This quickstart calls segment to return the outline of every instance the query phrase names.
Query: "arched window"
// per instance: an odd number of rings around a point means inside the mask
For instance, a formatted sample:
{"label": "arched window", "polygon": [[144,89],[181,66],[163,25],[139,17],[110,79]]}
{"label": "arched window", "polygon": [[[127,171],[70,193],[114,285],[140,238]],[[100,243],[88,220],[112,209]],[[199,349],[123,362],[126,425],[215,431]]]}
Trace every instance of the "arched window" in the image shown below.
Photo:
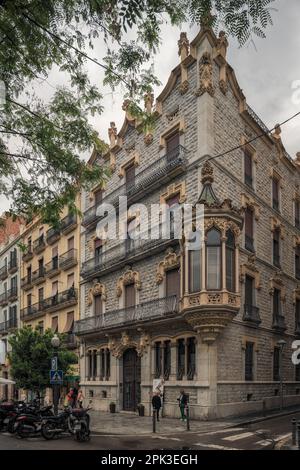
{"label": "arched window", "polygon": [[227,237],[226,244],[226,287],[228,291],[234,292],[235,290],[235,238],[233,233],[230,229],[226,233],[226,239]]}
{"label": "arched window", "polygon": [[217,229],[212,229],[207,232],[206,253],[206,284],[208,290],[217,290],[221,289],[221,238],[220,233]]}

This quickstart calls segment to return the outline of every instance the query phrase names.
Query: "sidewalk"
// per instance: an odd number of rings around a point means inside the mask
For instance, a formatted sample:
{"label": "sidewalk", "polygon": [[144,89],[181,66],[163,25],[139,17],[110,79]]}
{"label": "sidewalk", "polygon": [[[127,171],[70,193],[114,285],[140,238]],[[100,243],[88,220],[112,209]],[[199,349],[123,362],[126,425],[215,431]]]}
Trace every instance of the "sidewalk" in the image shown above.
{"label": "sidewalk", "polygon": [[[128,436],[152,434],[152,416],[140,417],[134,413],[118,413],[112,414],[108,412],[103,412],[90,410],[91,424],[91,432],[95,434],[106,435],[126,435]],[[217,431],[229,427],[248,425],[253,423],[291,414],[298,410],[299,413],[299,407],[287,408],[282,412],[276,411],[269,412],[267,416],[263,417],[261,413],[238,417],[231,417],[227,419],[220,419],[207,421],[195,420],[190,420],[190,432],[204,433]],[[186,423],[177,418],[162,418],[156,424],[156,434],[178,434],[186,432]]]}

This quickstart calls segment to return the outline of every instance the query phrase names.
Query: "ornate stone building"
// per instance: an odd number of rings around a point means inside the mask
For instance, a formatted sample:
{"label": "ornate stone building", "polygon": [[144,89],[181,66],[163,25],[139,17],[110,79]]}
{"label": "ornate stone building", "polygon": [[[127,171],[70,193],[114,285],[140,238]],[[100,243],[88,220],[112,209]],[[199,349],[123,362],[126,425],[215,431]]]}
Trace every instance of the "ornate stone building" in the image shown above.
{"label": "ornate stone building", "polygon": [[[82,198],[83,226],[81,245],[81,318],[74,327],[80,340],[80,364],[81,384],[96,409],[108,410],[111,402],[115,402],[118,410],[134,410],[141,402],[149,415],[154,378],[164,379],[164,414],[178,417],[177,397],[181,388],[189,394],[191,416],[205,419],[260,410],[264,399],[267,407],[279,406],[280,352],[278,341],[283,339],[287,342],[282,354],[285,405],[300,402],[300,369],[292,364],[292,343],[300,333],[300,154],[294,159],[288,155],[282,142],[280,126],[272,134],[249,106],[226,56],[228,41],[222,32],[218,37],[209,29],[203,28],[192,42],[182,33],[178,44],[180,60],[155,103],[152,94],[145,96],[145,108],[156,116],[155,128],[143,132],[142,126],[128,113],[128,103],[124,102],[125,120],[120,132],[112,122],[109,129],[110,149],[105,155],[93,154],[89,162],[94,165],[109,165],[112,175],[105,187],[96,187]],[[96,225],[102,218],[96,208],[103,203],[111,204],[119,211],[119,197],[125,194],[131,207],[121,225],[125,231],[130,231],[130,222],[139,223],[141,207],[131,205],[139,202],[147,205],[166,203],[170,208],[175,204],[204,204],[204,244],[195,251],[188,251],[185,239],[114,240],[97,238]]]}

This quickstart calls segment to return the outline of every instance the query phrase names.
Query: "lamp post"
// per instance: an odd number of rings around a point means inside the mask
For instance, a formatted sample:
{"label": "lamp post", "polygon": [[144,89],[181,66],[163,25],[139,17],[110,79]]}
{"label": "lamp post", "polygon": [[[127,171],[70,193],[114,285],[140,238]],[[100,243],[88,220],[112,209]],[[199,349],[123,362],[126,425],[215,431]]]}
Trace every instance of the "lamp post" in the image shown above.
{"label": "lamp post", "polygon": [[[60,391],[59,386],[58,384],[53,384],[53,396],[54,414],[57,415],[58,413],[58,407]],[[60,345],[60,340],[56,333],[52,338],[51,340],[51,344],[54,350],[54,357],[58,358],[58,353],[57,351]]]}
{"label": "lamp post", "polygon": [[279,340],[277,343],[277,344],[279,348],[279,368],[280,388],[280,410],[284,409],[283,408],[283,360],[282,362],[283,354],[283,350],[286,344],[287,344],[285,340]]}

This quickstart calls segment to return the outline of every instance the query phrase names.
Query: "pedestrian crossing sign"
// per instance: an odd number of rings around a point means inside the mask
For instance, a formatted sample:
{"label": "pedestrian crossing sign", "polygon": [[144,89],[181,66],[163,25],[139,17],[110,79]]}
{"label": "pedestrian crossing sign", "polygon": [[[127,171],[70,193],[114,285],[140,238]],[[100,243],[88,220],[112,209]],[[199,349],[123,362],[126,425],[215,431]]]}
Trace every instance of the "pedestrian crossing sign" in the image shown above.
{"label": "pedestrian crossing sign", "polygon": [[51,370],[50,373],[50,383],[53,384],[62,384],[63,382],[63,371],[61,370]]}

